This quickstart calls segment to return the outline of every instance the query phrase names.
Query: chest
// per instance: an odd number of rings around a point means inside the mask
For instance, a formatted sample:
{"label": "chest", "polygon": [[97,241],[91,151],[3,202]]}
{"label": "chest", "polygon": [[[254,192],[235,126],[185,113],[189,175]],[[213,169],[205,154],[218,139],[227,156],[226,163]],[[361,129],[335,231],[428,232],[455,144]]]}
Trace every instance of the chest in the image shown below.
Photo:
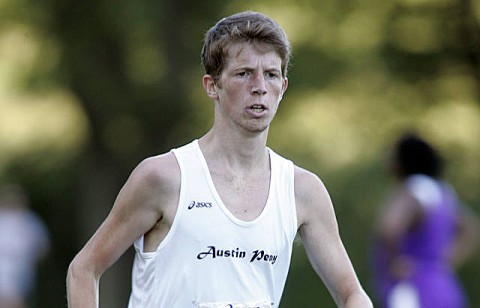
{"label": "chest", "polygon": [[220,173],[212,172],[212,180],[217,192],[225,206],[234,216],[242,220],[249,221],[258,217],[262,212],[267,202],[270,188],[270,172],[257,173],[249,176],[240,176],[230,173]]}

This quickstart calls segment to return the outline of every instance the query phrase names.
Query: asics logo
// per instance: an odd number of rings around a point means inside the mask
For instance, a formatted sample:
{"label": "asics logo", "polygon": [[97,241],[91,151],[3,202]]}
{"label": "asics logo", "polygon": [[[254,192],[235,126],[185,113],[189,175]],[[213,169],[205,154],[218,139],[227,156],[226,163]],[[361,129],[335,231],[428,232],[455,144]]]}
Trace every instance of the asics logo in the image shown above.
{"label": "asics logo", "polygon": [[211,208],[212,206],[212,202],[205,202],[191,201],[191,202],[188,207],[189,211],[190,210],[194,208]]}

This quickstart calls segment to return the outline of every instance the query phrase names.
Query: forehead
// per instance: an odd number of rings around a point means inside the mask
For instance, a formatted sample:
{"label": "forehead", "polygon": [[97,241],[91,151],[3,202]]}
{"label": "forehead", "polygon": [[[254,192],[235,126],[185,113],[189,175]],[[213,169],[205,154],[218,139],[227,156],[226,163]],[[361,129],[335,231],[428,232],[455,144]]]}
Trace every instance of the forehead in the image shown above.
{"label": "forehead", "polygon": [[281,56],[277,53],[273,47],[266,44],[243,42],[239,43],[234,43],[229,46],[227,55],[226,60],[226,66],[228,67],[234,65],[251,65],[256,64],[260,62],[265,65],[274,66],[278,66],[279,70],[281,67]]}

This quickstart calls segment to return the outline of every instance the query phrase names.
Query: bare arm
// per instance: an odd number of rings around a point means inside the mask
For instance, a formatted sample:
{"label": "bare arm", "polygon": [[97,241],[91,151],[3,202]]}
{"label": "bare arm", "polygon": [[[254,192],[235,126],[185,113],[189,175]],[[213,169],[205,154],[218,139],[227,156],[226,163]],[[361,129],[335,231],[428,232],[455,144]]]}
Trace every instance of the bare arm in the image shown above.
{"label": "bare arm", "polygon": [[337,223],[332,203],[325,187],[318,177],[311,173],[296,167],[295,176],[295,191],[300,235],[308,257],[314,269],[326,286],[339,307],[373,307],[372,303],[360,284],[340,237]]}
{"label": "bare arm", "polygon": [[459,268],[475,254],[480,245],[480,220],[476,214],[467,205],[461,205],[459,210],[458,225],[458,234],[452,250],[451,262],[455,268]]}
{"label": "bare arm", "polygon": [[394,192],[382,210],[375,230],[376,235],[389,249],[393,249],[396,245],[397,241],[421,220],[423,216],[423,212],[422,207],[415,198],[411,195],[406,187],[402,185]]}
{"label": "bare arm", "polygon": [[179,174],[175,159],[171,153],[148,159],[139,164],[132,173],[117,197],[113,207],[107,218],[92,237],[74,258],[69,267],[67,277],[67,293],[69,308],[91,308],[98,307],[99,280],[101,276],[132,244],[138,238],[160,224],[167,224],[164,228],[168,229],[171,218],[166,218],[173,215],[177,191],[179,187]]}
{"label": "bare arm", "polygon": [[398,279],[404,279],[412,275],[413,265],[411,258],[404,255],[400,255],[398,249],[398,242],[407,232],[420,223],[424,215],[423,208],[414,196],[413,197],[405,185],[400,185],[393,193],[384,206],[377,220],[377,224],[374,230],[376,243],[381,246],[389,261],[388,266],[389,274]]}

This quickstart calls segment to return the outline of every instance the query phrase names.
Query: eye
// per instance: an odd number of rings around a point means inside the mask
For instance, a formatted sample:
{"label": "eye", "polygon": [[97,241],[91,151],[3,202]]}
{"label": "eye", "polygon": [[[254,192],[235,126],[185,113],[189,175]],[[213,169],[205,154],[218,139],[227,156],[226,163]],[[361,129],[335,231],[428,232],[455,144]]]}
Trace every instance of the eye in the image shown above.
{"label": "eye", "polygon": [[237,73],[237,76],[244,77],[250,75],[250,72],[248,71],[241,71]]}
{"label": "eye", "polygon": [[266,72],[266,77],[271,79],[275,79],[280,77],[280,74],[277,72]]}

